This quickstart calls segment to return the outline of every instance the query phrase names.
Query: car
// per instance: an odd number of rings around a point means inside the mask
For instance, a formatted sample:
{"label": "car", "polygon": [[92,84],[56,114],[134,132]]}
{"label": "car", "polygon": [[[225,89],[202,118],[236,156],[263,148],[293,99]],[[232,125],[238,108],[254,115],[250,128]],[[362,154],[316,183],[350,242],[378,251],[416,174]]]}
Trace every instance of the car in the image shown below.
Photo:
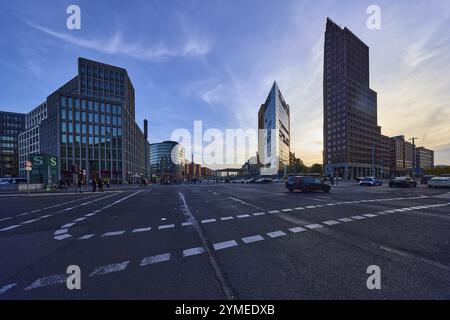
{"label": "car", "polygon": [[359,185],[364,186],[381,186],[383,182],[382,180],[375,177],[364,177],[359,183]]}
{"label": "car", "polygon": [[0,181],[0,185],[4,185],[19,184],[25,184],[27,183],[27,179],[23,178],[1,178]]}
{"label": "car", "polygon": [[285,183],[285,179],[281,178],[277,178],[273,180],[273,183]]}
{"label": "car", "polygon": [[395,177],[390,179],[389,183],[389,187],[417,187],[417,182],[415,179],[408,176],[402,176],[400,177]]}
{"label": "car", "polygon": [[291,192],[298,190],[302,191],[307,193],[315,191],[320,191],[328,193],[331,189],[331,186],[327,184],[316,178],[308,176],[292,176],[287,179],[285,187]]}
{"label": "car", "polygon": [[269,178],[261,178],[255,181],[257,182],[255,183],[260,184],[271,184],[273,180]]}
{"label": "car", "polygon": [[249,178],[251,179],[248,179],[244,181],[246,185],[247,184],[251,184],[255,183],[255,179],[253,178]]}
{"label": "car", "polygon": [[450,177],[435,177],[428,181],[428,187],[431,188],[450,188]]}
{"label": "car", "polygon": [[433,175],[423,175],[425,176],[421,177],[421,184],[428,184],[429,180],[430,180],[436,176]]}

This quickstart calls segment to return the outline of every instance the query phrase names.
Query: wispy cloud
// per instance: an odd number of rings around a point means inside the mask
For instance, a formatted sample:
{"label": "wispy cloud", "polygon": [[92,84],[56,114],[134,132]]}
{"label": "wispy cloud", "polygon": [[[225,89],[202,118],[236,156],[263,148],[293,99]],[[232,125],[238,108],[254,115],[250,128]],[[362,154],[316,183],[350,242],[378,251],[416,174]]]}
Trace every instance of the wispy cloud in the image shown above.
{"label": "wispy cloud", "polygon": [[170,58],[179,57],[189,57],[206,55],[210,49],[209,41],[189,38],[178,48],[170,48],[162,44],[154,46],[146,46],[139,43],[127,43],[124,39],[122,33],[118,31],[109,39],[104,40],[88,39],[79,38],[69,34],[55,31],[43,26],[38,25],[31,22],[25,22],[31,27],[41,32],[70,44],[85,48],[106,54],[117,54],[151,62],[156,62]]}

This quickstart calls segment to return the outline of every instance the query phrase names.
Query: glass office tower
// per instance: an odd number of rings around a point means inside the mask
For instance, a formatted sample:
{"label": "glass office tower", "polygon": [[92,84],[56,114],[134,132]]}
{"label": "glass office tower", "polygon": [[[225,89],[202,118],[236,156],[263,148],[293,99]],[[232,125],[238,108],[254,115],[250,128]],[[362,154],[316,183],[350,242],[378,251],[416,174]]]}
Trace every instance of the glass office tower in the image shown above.
{"label": "glass office tower", "polygon": [[270,169],[271,174],[283,174],[289,165],[290,145],[290,107],[285,101],[276,82],[275,81],[265,103],[261,107],[258,114],[258,153],[260,162],[265,169]]}
{"label": "glass office tower", "polygon": [[93,177],[110,179],[114,183],[126,183],[139,177],[146,178],[149,165],[145,153],[148,148],[148,143],[144,135],[135,122],[135,92],[130,79],[125,69],[81,58],[78,61],[78,75],[52,94],[47,99],[47,118],[40,123],[40,152],[58,157],[59,175],[58,179],[71,180],[73,176],[73,167],[77,165],[87,181]]}
{"label": "glass office tower", "polygon": [[184,171],[185,151],[183,147],[179,143],[172,141],[165,141],[160,143],[154,143],[150,145],[150,170],[153,177],[158,177],[162,179],[169,178],[183,178],[185,175]]}
{"label": "glass office tower", "polygon": [[18,177],[19,173],[19,169],[18,165],[19,161],[19,154],[18,139],[20,132],[24,131],[25,123],[25,116],[24,114],[9,112],[0,112],[0,177]]}

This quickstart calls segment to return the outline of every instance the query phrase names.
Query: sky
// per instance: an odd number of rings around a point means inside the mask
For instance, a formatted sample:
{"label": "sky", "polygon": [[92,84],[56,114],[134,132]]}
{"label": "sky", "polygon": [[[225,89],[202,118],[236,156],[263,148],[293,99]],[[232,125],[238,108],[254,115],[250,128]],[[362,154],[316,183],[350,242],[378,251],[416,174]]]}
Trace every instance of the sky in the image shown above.
{"label": "sky", "polygon": [[[276,80],[291,110],[291,149],[308,165],[322,161],[322,132],[323,116],[322,87],[324,30],[327,16],[342,26],[346,26],[370,47],[371,88],[378,92],[378,121],[383,134],[391,136],[403,134],[407,138],[418,137],[418,144],[435,150],[435,164],[450,164],[450,1],[424,0],[372,1],[235,0],[110,0],[68,1],[20,0],[12,1],[0,0],[0,111],[28,112],[45,100],[47,96],[76,75],[78,56],[126,68],[136,90],[136,120],[141,127],[144,117],[150,121],[150,142],[169,140],[173,131],[179,128],[193,129],[195,120],[203,120],[203,129],[256,129],[258,111]],[[70,30],[66,27],[67,7],[76,3],[81,9],[81,30]],[[378,31],[367,28],[367,7],[374,4],[381,8],[381,27]]]}

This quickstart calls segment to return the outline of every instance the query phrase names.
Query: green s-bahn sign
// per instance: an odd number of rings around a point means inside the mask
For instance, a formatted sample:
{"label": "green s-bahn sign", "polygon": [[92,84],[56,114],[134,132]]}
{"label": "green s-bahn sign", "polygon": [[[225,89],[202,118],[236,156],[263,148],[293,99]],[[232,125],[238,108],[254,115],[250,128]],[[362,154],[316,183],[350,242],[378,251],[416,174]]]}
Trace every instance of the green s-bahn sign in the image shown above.
{"label": "green s-bahn sign", "polygon": [[30,157],[30,161],[32,162],[32,166],[31,179],[32,183],[46,183],[49,181],[49,177],[52,182],[57,182],[58,172],[58,162],[57,157],[46,154],[35,154]]}

